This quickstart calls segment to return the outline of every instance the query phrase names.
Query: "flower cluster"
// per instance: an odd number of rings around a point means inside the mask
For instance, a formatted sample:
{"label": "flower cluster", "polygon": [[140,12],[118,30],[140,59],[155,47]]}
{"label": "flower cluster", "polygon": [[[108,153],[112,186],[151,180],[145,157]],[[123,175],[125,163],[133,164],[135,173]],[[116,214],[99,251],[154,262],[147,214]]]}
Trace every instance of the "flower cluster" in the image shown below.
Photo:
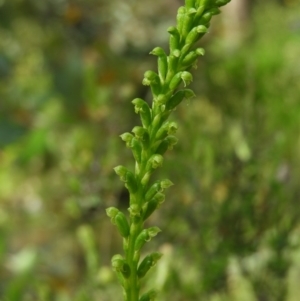
{"label": "flower cluster", "polygon": [[132,151],[135,162],[135,170],[131,171],[123,166],[116,166],[115,171],[124,183],[130,194],[129,207],[129,219],[118,208],[111,207],[107,209],[107,214],[118,229],[124,241],[124,256],[119,254],[114,256],[112,260],[113,267],[117,273],[124,290],[124,297],[126,301],[147,301],[154,300],[156,292],[151,290],[140,297],[140,280],[159,259],[162,255],[156,252],[148,255],[140,261],[141,249],[145,243],[149,241],[161,231],[157,226],[144,229],[144,222],[165,200],[164,190],[172,185],[171,181],[167,179],[161,180],[151,183],[151,176],[163,163],[163,156],[167,150],[171,150],[178,140],[174,135],[177,129],[177,123],[168,120],[170,115],[183,100],[194,96],[194,92],[186,87],[192,82],[193,78],[189,70],[197,65],[198,57],[204,55],[204,48],[195,48],[195,44],[207,33],[212,16],[220,13],[219,7],[227,4],[231,0],[185,0],[185,6],[179,7],[177,15],[177,27],[172,26],[168,28],[170,49],[168,54],[160,47],[155,48],[149,53],[157,56],[158,72],[150,70],[145,72],[142,84],[150,87],[152,94],[152,103],[151,107],[144,99],[137,98],[132,101],[136,113],[140,115],[141,125],[133,128],[131,133],[124,133],[120,137]]}

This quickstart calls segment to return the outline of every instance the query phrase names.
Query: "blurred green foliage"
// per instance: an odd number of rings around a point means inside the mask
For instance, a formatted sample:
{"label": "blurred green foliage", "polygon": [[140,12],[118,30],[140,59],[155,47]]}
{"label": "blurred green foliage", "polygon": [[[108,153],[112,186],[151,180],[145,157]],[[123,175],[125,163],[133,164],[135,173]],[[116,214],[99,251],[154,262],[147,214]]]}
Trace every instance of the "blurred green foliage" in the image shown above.
{"label": "blurred green foliage", "polygon": [[[121,163],[133,164],[129,154],[118,136],[139,123],[130,102],[135,97],[147,97],[147,89],[141,86],[142,73],[155,63],[148,52],[157,45],[167,47],[167,27],[172,24],[179,1],[131,1],[1,0],[0,5],[0,261],[0,301],[49,301],[122,300],[119,287],[109,265],[111,255],[121,248],[118,236],[105,215],[104,208],[117,205],[127,207],[127,197],[112,168]],[[254,2],[241,38],[234,44],[226,22],[226,13],[218,20],[205,44],[207,54],[201,61],[193,82],[197,98],[181,106],[174,115],[179,125],[179,144],[167,157],[162,172],[176,184],[169,192],[167,200],[152,221],[164,231],[148,248],[159,248],[165,255],[147,280],[161,289],[160,300],[258,301],[297,301],[299,296],[300,270],[299,220],[300,178],[300,71],[299,56],[300,42],[299,3],[293,0]]]}

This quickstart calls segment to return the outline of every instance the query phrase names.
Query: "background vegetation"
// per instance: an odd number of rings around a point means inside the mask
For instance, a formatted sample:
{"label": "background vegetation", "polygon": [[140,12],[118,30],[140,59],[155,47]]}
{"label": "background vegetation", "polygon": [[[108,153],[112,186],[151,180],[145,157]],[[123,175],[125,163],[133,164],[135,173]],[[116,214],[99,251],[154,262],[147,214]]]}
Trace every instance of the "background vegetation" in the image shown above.
{"label": "background vegetation", "polygon": [[[130,154],[118,136],[139,122],[130,102],[134,97],[147,97],[148,90],[141,85],[142,73],[155,65],[155,59],[147,54],[156,46],[167,47],[167,27],[173,24],[180,0],[107,1],[103,0],[0,0],[0,301],[96,301],[121,300],[121,290],[110,268],[110,259],[121,247],[121,242],[105,213],[104,208],[117,205],[127,209],[127,196],[112,168],[118,164],[132,165]],[[161,290],[159,300],[256,301],[298,301],[300,293],[300,205],[300,63],[299,59],[300,39],[299,4],[297,0],[275,1],[232,1],[220,16],[216,17],[211,32],[202,42],[207,54],[203,57],[195,74],[193,87],[198,97],[180,106],[174,116],[180,126],[178,146],[167,155],[162,171],[176,184],[169,190],[167,200],[151,221],[164,232],[148,246],[152,249],[159,249],[165,254],[147,281]]]}

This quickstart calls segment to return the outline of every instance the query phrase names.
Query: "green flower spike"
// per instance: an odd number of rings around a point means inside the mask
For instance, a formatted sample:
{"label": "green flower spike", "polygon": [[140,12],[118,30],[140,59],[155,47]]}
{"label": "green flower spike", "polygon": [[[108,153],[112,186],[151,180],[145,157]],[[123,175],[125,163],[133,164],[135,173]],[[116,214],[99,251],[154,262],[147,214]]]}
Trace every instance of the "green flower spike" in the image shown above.
{"label": "green flower spike", "polygon": [[157,180],[153,182],[151,178],[155,170],[162,166],[164,159],[163,155],[177,144],[178,140],[175,136],[178,127],[176,123],[168,120],[169,116],[183,100],[195,97],[194,91],[186,88],[193,80],[193,76],[189,71],[191,67],[196,67],[198,58],[204,55],[204,49],[197,48],[196,44],[208,31],[212,17],[220,12],[219,8],[231,0],[185,0],[185,5],[178,9],[176,20],[177,24],[168,28],[169,38],[169,54],[160,47],[156,47],[149,53],[157,57],[157,72],[150,70],[145,72],[142,84],[151,88],[151,105],[141,98],[136,98],[132,101],[135,113],[140,115],[141,124],[133,127],[131,134],[127,132],[120,135],[121,139],[125,142],[127,147],[131,149],[135,162],[134,172],[121,165],[117,166],[114,170],[124,183],[129,192],[128,217],[115,207],[110,207],[106,211],[112,222],[117,228],[123,240],[124,256],[117,254],[112,259],[112,265],[124,290],[124,301],[154,301],[157,294],[155,290],[151,290],[140,296],[141,280],[162,256],[159,252],[153,252],[140,260],[141,248],[162,230],[155,226],[145,229],[144,225],[147,220],[161,205],[165,200],[165,190],[174,184],[168,179]]}

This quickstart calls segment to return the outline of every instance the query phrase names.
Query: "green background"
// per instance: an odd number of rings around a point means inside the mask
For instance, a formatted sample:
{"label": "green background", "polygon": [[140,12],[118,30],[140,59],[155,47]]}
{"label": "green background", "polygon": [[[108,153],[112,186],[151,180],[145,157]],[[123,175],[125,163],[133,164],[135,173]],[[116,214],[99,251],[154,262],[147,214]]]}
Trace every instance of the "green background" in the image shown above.
{"label": "green background", "polygon": [[[105,301],[122,299],[121,289],[110,267],[110,257],[122,250],[121,239],[105,214],[105,207],[116,206],[126,211],[128,205],[127,194],[112,168],[118,165],[134,166],[130,152],[118,136],[140,123],[130,101],[137,96],[149,100],[149,89],[141,85],[144,71],[156,68],[156,59],[148,54],[156,45],[168,49],[167,27],[175,24],[176,10],[183,2],[172,0],[110,0],[42,0],[0,0],[0,301]],[[158,300],[257,301],[298,301],[300,293],[300,79],[300,9],[298,1],[231,1],[214,20],[209,33],[199,44],[207,53],[199,62],[192,85],[197,97],[180,105],[171,119],[177,121],[179,143],[166,157],[158,176],[170,178],[175,184],[168,190],[166,201],[148,224],[158,226],[164,231],[146,246],[145,250],[160,250],[165,255],[144,282],[143,289],[154,286],[161,291]]]}

